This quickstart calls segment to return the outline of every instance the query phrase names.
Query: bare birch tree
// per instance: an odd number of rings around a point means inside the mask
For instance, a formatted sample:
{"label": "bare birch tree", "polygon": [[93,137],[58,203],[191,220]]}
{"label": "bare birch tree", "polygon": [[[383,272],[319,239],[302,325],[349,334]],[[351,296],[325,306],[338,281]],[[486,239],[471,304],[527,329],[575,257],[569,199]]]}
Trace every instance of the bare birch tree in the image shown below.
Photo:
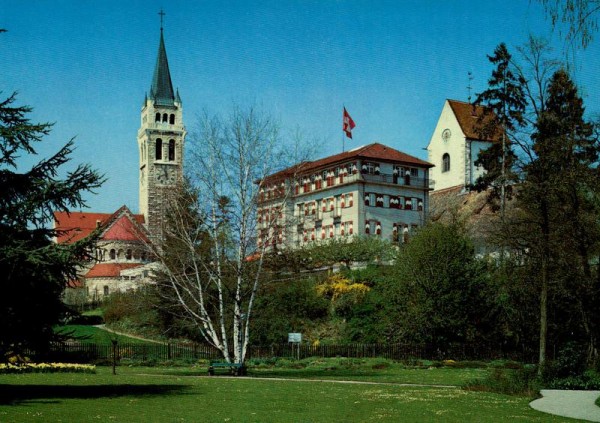
{"label": "bare birch tree", "polygon": [[[163,265],[165,283],[178,305],[198,328],[205,340],[217,348],[227,362],[244,363],[250,337],[249,326],[258,289],[264,277],[263,261],[270,242],[257,243],[256,211],[257,199],[266,177],[295,159],[282,142],[278,126],[272,119],[254,109],[244,110],[236,108],[228,118],[212,117],[206,114],[200,117],[197,130],[192,136],[187,165],[189,188],[179,200],[172,205],[164,248],[157,253]],[[281,203],[285,204],[290,192],[289,178],[281,190]],[[272,220],[272,225],[281,224],[281,220]]]}

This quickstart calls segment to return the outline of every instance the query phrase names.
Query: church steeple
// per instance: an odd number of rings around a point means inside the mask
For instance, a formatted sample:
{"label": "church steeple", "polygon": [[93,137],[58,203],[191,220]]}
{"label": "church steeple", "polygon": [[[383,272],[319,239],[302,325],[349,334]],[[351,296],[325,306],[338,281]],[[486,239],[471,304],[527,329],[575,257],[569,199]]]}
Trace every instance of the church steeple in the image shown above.
{"label": "church steeple", "polygon": [[171,79],[163,35],[162,20],[164,13],[161,9],[161,28],[159,48],[150,91],[141,110],[141,123],[138,133],[138,145],[140,157],[139,166],[139,212],[144,215],[145,223],[153,241],[161,241],[164,237],[164,229],[169,211],[169,206],[172,202],[175,194],[183,186],[183,164],[184,142],[186,134],[183,118],[183,110],[179,92],[174,91]]}
{"label": "church steeple", "polygon": [[162,25],[161,27],[160,38],[158,53],[152,83],[150,94],[150,98],[158,105],[173,106],[175,101],[174,92],[170,74],[167,56],[164,41]]}

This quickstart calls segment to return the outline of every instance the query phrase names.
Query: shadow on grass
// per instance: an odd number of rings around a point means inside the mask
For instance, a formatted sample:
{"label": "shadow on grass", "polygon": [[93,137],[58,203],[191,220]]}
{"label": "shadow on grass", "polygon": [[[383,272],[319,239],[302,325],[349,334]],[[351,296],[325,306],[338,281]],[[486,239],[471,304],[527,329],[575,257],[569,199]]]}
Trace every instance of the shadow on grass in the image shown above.
{"label": "shadow on grass", "polygon": [[43,402],[48,403],[57,402],[61,399],[93,399],[111,397],[133,396],[135,397],[154,396],[175,395],[183,393],[190,386],[182,385],[132,385],[128,384],[118,385],[64,385],[60,386],[48,385],[22,385],[0,384],[0,405],[17,405],[26,402]]}

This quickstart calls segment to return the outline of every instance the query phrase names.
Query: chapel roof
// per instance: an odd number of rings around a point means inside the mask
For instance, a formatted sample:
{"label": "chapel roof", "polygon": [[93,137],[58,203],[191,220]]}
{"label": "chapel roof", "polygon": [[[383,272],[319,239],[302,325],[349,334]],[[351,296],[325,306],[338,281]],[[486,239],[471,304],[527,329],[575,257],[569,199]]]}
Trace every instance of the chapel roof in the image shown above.
{"label": "chapel roof", "polygon": [[[467,139],[476,140],[488,141],[492,142],[500,140],[502,132],[500,128],[496,129],[493,134],[488,134],[482,133],[482,128],[493,118],[493,112],[484,106],[480,105],[475,105],[471,103],[448,99],[449,104],[461,128]],[[479,122],[480,117],[486,115],[483,119],[483,123]]]}
{"label": "chapel roof", "polygon": [[93,278],[119,277],[122,270],[134,268],[139,267],[144,265],[141,263],[97,263],[86,273],[85,277],[86,279]]}
{"label": "chapel roof", "polygon": [[359,159],[373,160],[425,167],[430,168],[434,166],[433,164],[379,143],[373,143],[368,145],[313,161],[305,161],[268,176],[266,179],[277,179],[319,170],[328,166],[345,163],[352,160]]}
{"label": "chapel roof", "polygon": [[132,214],[126,206],[123,206],[112,214],[106,213],[80,212],[54,212],[55,228],[58,232],[57,243],[73,243],[82,239],[90,235],[93,231],[99,227],[103,227],[102,239],[112,240],[133,241],[147,241],[146,229],[143,227],[144,221],[144,216],[140,215]]}

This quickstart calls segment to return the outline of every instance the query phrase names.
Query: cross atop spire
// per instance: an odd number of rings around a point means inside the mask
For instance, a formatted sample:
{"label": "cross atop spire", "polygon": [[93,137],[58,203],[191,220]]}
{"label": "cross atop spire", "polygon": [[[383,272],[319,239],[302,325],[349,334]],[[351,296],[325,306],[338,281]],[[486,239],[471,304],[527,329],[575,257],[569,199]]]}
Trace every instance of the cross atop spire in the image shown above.
{"label": "cross atop spire", "polygon": [[158,14],[160,15],[160,27],[161,33],[163,30],[163,17],[167,14],[163,11],[162,7]]}

